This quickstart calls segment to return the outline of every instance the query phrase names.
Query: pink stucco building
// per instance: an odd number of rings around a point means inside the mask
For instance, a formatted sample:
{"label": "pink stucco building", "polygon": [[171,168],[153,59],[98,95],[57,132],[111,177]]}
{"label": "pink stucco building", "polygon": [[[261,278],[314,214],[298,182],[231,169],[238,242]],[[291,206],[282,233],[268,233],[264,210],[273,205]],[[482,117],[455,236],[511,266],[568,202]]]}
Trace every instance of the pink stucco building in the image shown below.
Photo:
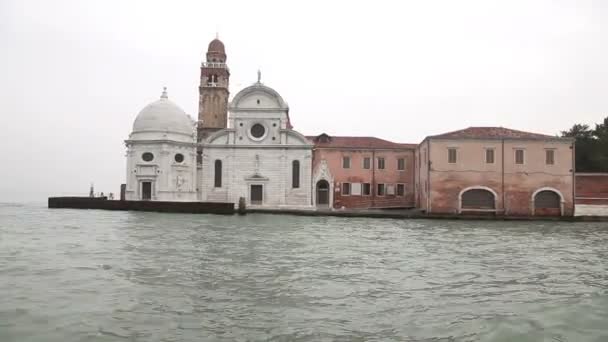
{"label": "pink stucco building", "polygon": [[573,215],[574,207],[574,148],[572,139],[519,131],[498,127],[471,127],[466,129],[428,137],[416,148],[416,158],[418,162],[415,174],[416,182],[416,206],[430,213],[456,214],[461,213],[484,213],[513,216],[544,215]]}
{"label": "pink stucco building", "polygon": [[416,145],[412,144],[400,144],[373,137],[358,137],[330,136],[325,133],[318,136],[308,137],[314,144],[313,153],[313,201],[317,208],[403,208],[415,206],[414,179],[415,162],[414,157]]}

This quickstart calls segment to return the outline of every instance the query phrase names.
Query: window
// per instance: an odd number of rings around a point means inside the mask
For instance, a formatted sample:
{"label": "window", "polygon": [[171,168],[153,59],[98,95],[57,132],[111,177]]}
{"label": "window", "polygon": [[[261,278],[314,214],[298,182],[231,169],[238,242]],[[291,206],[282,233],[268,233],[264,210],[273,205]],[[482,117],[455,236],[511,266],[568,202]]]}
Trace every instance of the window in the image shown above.
{"label": "window", "polygon": [[405,185],[403,184],[397,184],[397,196],[404,196],[405,192]]}
{"label": "window", "polygon": [[524,150],[522,149],[516,149],[515,152],[515,163],[518,164],[524,164]]}
{"label": "window", "polygon": [[349,183],[342,183],[342,195],[350,195],[351,193],[351,184]]}
{"label": "window", "polygon": [[349,156],[343,156],[343,160],[342,158],[343,164],[343,168],[348,169],[350,168],[351,160]]}
{"label": "window", "polygon": [[487,165],[488,164],[493,164],[494,162],[494,149],[486,149],[485,151],[486,156],[485,156]]}
{"label": "window", "polygon": [[265,128],[262,124],[256,123],[251,128],[250,132],[253,137],[258,139],[263,137],[265,133]]}
{"label": "window", "polygon": [[182,163],[184,161],[184,157],[183,154],[177,153],[174,158],[175,162],[180,163]]}
{"label": "window", "polygon": [[360,196],[362,191],[362,184],[360,183],[352,183],[351,186],[351,195],[356,196]]}
{"label": "window", "polygon": [[548,165],[552,165],[555,163],[554,158],[554,150],[550,149],[548,149],[544,152],[546,152],[546,164]]}
{"label": "window", "polygon": [[369,183],[363,183],[362,186],[362,195],[366,196],[370,196],[371,194],[371,184]]}
{"label": "window", "polygon": [[405,170],[405,159],[403,158],[398,158],[397,161],[397,169],[400,170]]}
{"label": "window", "polygon": [[222,186],[222,161],[220,160],[215,160],[214,171],[214,187],[219,188],[223,187]]}
{"label": "window", "polygon": [[363,169],[370,169],[371,167],[371,158],[369,157],[364,157],[363,162]]}
{"label": "window", "polygon": [[154,159],[154,155],[153,154],[149,152],[146,152],[142,154],[142,160],[148,162],[152,161]]}
{"label": "window", "polygon": [[386,194],[386,195],[393,196],[395,195],[395,186],[393,184],[389,184],[385,186]]}
{"label": "window", "polygon": [[300,164],[298,160],[294,160],[293,162],[292,160],[292,188],[299,188],[300,186]]}
{"label": "window", "polygon": [[456,163],[457,159],[457,150],[454,148],[448,148],[448,162],[451,163]]}
{"label": "window", "polygon": [[385,169],[385,159],[383,157],[379,157],[378,160],[378,169]]}
{"label": "window", "polygon": [[384,196],[385,194],[385,184],[377,184],[377,195],[380,196]]}

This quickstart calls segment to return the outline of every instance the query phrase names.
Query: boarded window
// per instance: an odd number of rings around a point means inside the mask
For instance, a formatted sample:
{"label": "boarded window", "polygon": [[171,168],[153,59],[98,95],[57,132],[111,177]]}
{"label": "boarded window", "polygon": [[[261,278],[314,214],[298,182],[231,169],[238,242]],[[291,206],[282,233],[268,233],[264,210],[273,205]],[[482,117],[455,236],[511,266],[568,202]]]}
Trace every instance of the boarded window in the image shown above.
{"label": "boarded window", "polygon": [[342,162],[343,160],[343,168],[347,169],[350,168],[350,164],[351,160],[350,157],[346,156],[344,156]]}
{"label": "boarded window", "polygon": [[397,196],[404,196],[405,192],[405,185],[403,184],[397,184]]}
{"label": "boarded window", "polygon": [[385,184],[377,184],[377,195],[380,196],[384,196],[385,194]]}
{"label": "boarded window", "polygon": [[385,159],[383,157],[379,157],[378,160],[378,169],[385,169]]}
{"label": "boarded window", "polygon": [[293,162],[292,160],[292,188],[299,188],[300,186],[300,164],[298,160],[294,160]]}
{"label": "boarded window", "polygon": [[342,183],[342,195],[350,195],[351,193],[351,184],[349,183]]}
{"label": "boarded window", "polygon": [[362,184],[360,183],[352,183],[351,186],[351,195],[356,196],[360,196],[362,191]]}
{"label": "boarded window", "polygon": [[395,186],[393,184],[390,184],[386,185],[386,194],[390,196],[391,196],[395,195]]}
{"label": "boarded window", "polygon": [[362,186],[362,195],[366,196],[370,196],[371,194],[371,184],[369,183],[363,183]]}
{"label": "boarded window", "polygon": [[371,167],[371,158],[369,157],[365,157],[363,160],[363,168],[366,169],[370,169]]}
{"label": "boarded window", "polygon": [[535,196],[534,200],[535,208],[539,209],[543,209],[547,208],[556,209],[560,208],[560,196],[556,192],[548,190],[539,191]]}
{"label": "boarded window", "polygon": [[448,148],[448,162],[451,163],[456,163],[457,159],[457,150],[454,148]]}
{"label": "boarded window", "polygon": [[516,149],[515,152],[515,163],[518,164],[524,164],[524,150],[522,149]]}
{"label": "boarded window", "polygon": [[222,161],[220,160],[215,160],[214,173],[214,185],[217,189],[218,188],[222,187]]}
{"label": "boarded window", "polygon": [[405,159],[403,158],[398,158],[397,162],[397,166],[398,170],[405,170]]}
{"label": "boarded window", "polygon": [[551,149],[547,149],[549,150],[546,150],[546,164],[549,165],[553,165],[554,163],[554,153],[555,151]]}
{"label": "boarded window", "polygon": [[486,149],[486,163],[491,164],[495,163],[494,162],[494,149]]}
{"label": "boarded window", "polygon": [[483,189],[472,189],[467,191],[462,194],[462,201],[461,205],[463,209],[495,209],[495,199],[493,193],[487,190]]}

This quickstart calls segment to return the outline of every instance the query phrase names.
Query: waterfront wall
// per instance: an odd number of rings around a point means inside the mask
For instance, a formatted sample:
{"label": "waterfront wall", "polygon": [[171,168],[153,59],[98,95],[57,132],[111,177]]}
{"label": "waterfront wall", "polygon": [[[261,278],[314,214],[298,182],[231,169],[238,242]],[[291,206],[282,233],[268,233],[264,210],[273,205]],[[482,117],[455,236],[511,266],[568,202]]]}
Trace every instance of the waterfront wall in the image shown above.
{"label": "waterfront wall", "polygon": [[95,198],[85,197],[50,197],[48,200],[48,208],[55,208],[92,209],[115,210],[152,211],[161,212],[194,213],[231,214],[235,212],[233,203],[188,202],[145,201],[130,201],[108,200],[104,197]]}
{"label": "waterfront wall", "polygon": [[608,173],[576,173],[576,205],[601,205],[605,206],[608,205]]}

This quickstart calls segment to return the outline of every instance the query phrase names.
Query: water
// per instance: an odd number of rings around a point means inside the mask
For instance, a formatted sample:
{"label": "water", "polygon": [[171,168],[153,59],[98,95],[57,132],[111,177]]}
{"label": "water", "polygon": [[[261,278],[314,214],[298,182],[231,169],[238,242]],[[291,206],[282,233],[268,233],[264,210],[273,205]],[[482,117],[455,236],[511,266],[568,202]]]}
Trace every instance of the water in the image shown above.
{"label": "water", "polygon": [[411,220],[387,220],[251,215],[245,217],[75,210],[49,210],[42,206],[0,204],[0,341],[439,341],[608,341],[608,227],[606,223],[556,223],[462,222]]}

